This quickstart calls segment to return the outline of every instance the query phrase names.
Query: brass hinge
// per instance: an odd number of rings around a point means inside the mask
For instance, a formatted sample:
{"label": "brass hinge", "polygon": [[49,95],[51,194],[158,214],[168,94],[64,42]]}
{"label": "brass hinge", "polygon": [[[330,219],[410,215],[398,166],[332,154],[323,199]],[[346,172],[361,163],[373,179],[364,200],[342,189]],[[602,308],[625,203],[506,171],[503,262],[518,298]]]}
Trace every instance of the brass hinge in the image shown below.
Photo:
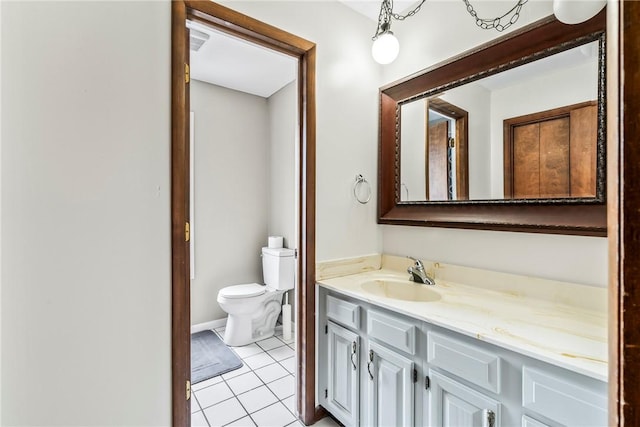
{"label": "brass hinge", "polygon": [[187,401],[190,400],[191,394],[191,385],[190,380],[187,380],[186,383],[186,399]]}
{"label": "brass hinge", "polygon": [[189,64],[185,63],[185,82],[188,83],[190,82],[190,69]]}
{"label": "brass hinge", "polygon": [[452,136],[450,139],[449,137],[448,144],[450,148],[454,148],[455,146],[455,140]]}
{"label": "brass hinge", "polygon": [[190,241],[190,226],[189,222],[185,222],[185,241],[188,242]]}

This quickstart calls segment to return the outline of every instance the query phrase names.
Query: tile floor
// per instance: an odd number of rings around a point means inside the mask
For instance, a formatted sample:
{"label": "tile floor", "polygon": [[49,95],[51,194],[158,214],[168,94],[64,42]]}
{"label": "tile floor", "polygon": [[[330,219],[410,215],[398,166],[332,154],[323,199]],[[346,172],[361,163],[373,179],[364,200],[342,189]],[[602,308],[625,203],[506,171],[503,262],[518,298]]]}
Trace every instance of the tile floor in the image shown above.
{"label": "tile floor", "polygon": [[[275,336],[246,346],[232,348],[243,361],[244,365],[235,371],[192,385],[193,392],[191,402],[191,427],[207,426],[278,427],[290,426],[295,427],[304,425],[294,417],[295,369],[295,342],[283,339],[281,327],[277,327]],[[315,425],[324,427],[339,426],[332,419],[326,417]],[[214,330],[222,337],[224,333],[224,328]]]}

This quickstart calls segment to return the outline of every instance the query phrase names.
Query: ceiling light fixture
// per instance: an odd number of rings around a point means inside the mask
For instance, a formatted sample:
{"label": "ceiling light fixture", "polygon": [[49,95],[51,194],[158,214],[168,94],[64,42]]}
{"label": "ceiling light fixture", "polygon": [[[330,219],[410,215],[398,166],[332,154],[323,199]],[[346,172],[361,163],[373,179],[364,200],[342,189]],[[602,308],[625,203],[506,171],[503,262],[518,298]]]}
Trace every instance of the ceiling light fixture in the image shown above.
{"label": "ceiling light fixture", "polygon": [[[424,4],[425,0],[421,0],[419,4],[412,10],[405,15],[401,15],[393,12],[393,0],[383,0],[381,6],[376,32],[373,38],[372,55],[375,61],[381,64],[389,64],[395,60],[399,52],[399,42],[391,30],[391,20],[394,19],[401,21],[416,14]],[[470,0],[463,0],[468,13],[475,19],[476,25],[483,29],[494,29],[500,32],[504,31],[516,22],[520,15],[521,8],[529,0],[518,0],[516,4],[507,12],[503,15],[499,17],[488,19],[478,17],[477,13],[469,1]]]}
{"label": "ceiling light fixture", "polygon": [[558,20],[566,24],[577,24],[589,20],[600,12],[606,5],[607,0],[594,0],[581,2],[566,0],[553,0],[553,6],[554,14]]}

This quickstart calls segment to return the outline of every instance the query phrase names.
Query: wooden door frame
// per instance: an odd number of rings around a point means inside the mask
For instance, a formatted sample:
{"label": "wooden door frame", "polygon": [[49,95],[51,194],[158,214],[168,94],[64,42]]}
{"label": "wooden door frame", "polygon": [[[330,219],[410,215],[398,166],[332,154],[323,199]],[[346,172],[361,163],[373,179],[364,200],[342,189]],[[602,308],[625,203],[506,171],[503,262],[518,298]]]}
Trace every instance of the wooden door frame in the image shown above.
{"label": "wooden door frame", "polygon": [[[442,115],[455,119],[455,136],[454,140],[456,145],[456,200],[468,200],[469,196],[468,149],[468,112],[460,107],[438,98],[434,98],[427,101],[426,112],[427,134],[427,146],[428,144],[428,111],[431,109]],[[427,192],[428,190],[428,172],[427,174]],[[428,158],[426,162],[428,168]]]}
{"label": "wooden door frame", "polygon": [[640,181],[640,123],[640,59],[640,29],[637,24],[640,20],[640,2],[634,1],[609,2],[607,35],[610,45],[607,54],[609,67],[607,95],[608,123],[607,151],[609,274],[609,425],[634,427],[640,425],[640,267],[638,260],[640,256],[640,193],[637,186]]}
{"label": "wooden door frame", "polygon": [[177,0],[172,2],[172,98],[171,183],[172,258],[172,425],[177,426],[190,426],[190,408],[185,396],[186,383],[190,378],[190,321],[189,244],[185,237],[185,226],[189,218],[189,85],[185,75],[189,62],[187,19],[197,20],[225,32],[292,56],[298,59],[299,162],[300,166],[299,183],[298,246],[298,285],[296,296],[298,311],[296,335],[297,372],[297,412],[304,424],[311,424],[322,416],[323,410],[315,405],[315,245],[316,105],[315,85],[316,45],[311,42],[210,1]]}

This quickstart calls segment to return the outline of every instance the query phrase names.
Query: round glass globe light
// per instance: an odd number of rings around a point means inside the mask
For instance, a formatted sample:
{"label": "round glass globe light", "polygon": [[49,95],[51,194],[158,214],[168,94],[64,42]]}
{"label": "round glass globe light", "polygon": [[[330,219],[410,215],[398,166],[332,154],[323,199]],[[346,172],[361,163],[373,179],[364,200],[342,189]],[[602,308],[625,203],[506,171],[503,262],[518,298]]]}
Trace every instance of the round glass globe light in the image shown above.
{"label": "round glass globe light", "polygon": [[554,14],[558,20],[566,24],[576,24],[584,22],[592,18],[606,6],[607,2],[606,0],[597,0],[578,2],[580,1],[566,0],[554,0],[553,3]]}
{"label": "round glass globe light", "polygon": [[392,32],[388,31],[377,37],[372,46],[372,55],[375,61],[381,64],[388,64],[394,61],[398,55],[399,51],[399,42]]}

